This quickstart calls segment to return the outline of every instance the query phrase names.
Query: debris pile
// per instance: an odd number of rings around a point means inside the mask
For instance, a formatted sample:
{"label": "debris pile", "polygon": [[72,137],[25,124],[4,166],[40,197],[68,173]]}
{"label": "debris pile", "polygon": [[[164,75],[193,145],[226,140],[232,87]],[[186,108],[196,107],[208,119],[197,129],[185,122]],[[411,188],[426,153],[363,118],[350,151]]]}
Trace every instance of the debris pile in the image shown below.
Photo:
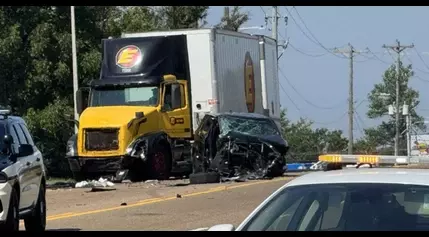
{"label": "debris pile", "polygon": [[99,180],[86,181],[82,181],[75,184],[75,188],[110,188],[114,186],[114,183],[111,182],[106,179],[102,178],[99,178]]}

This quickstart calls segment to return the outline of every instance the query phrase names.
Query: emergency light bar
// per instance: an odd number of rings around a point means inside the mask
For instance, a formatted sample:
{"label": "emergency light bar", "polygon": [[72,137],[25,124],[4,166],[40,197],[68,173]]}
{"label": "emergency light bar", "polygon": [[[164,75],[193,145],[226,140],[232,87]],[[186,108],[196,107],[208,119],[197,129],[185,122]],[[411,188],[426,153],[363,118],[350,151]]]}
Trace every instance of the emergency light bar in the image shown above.
{"label": "emergency light bar", "polygon": [[0,115],[10,115],[10,110],[5,110],[7,109],[1,110],[0,108]]}
{"label": "emergency light bar", "polygon": [[416,156],[409,156],[411,157],[403,156],[389,156],[367,155],[350,155],[332,154],[323,155],[319,156],[319,161],[330,163],[354,164],[359,164],[363,163],[376,165],[381,164],[389,164],[393,165],[396,164],[400,165],[415,164],[429,164],[429,159]]}
{"label": "emergency light bar", "polygon": [[2,110],[0,108],[0,116],[3,116],[3,119],[7,119],[8,115],[10,115],[10,113],[11,115],[10,110],[4,110],[6,109]]}

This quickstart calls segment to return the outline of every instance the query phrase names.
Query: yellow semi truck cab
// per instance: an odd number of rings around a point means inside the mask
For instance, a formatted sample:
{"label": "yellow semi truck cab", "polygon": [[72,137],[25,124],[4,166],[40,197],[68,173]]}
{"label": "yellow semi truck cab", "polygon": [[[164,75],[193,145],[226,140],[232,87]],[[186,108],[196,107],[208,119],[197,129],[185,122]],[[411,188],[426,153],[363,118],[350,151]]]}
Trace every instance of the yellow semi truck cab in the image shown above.
{"label": "yellow semi truck cab", "polygon": [[[191,111],[187,73],[188,64],[184,52],[180,50],[183,37],[173,37],[132,38],[124,38],[103,40],[103,62],[100,79],[91,81],[89,87],[80,88],[77,94],[77,105],[80,116],[78,133],[69,140],[68,145],[67,158],[75,179],[80,180],[107,174],[113,174],[119,171],[126,170],[132,179],[140,179],[145,178],[162,179],[169,178],[170,173],[175,171],[182,172],[191,171],[191,165],[183,151],[187,140],[192,139],[191,118]],[[179,153],[175,147],[181,147]]]}

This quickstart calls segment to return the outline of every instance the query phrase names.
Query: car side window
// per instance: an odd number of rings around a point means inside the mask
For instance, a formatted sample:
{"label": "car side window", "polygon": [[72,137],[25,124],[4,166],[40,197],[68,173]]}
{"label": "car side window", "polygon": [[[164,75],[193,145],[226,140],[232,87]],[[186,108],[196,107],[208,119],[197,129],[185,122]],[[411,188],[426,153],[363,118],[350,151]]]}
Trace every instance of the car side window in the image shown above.
{"label": "car side window", "polygon": [[[167,84],[166,86],[165,84],[164,103],[164,107],[165,107],[167,111],[169,111],[185,107],[184,94],[184,90],[183,85],[179,85],[179,89],[177,90],[172,90],[172,85],[174,84]],[[172,102],[173,97],[178,103],[176,104],[178,105],[173,105]],[[173,85],[177,85],[179,84],[175,84]]]}
{"label": "car side window", "polygon": [[16,124],[13,125],[13,126],[18,136],[20,144],[28,144],[28,142],[25,137],[24,133],[20,127]]}
{"label": "car side window", "polygon": [[20,144],[18,136],[15,129],[14,129],[12,125],[9,125],[9,132],[13,139],[13,144],[19,145]]}
{"label": "car side window", "polygon": [[31,135],[28,129],[25,124],[19,124],[19,125],[24,133],[25,136],[28,142],[28,144],[35,146],[33,145],[35,145]]}

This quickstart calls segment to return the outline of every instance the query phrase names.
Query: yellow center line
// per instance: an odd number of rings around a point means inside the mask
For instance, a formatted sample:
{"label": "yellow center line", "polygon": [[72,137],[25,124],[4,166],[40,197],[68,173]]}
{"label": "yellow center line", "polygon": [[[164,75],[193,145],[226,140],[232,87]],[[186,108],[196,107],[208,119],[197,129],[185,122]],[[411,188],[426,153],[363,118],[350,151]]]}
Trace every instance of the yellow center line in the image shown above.
{"label": "yellow center line", "polygon": [[[61,214],[49,216],[47,217],[47,221],[50,221],[74,217],[94,214],[111,211],[140,206],[172,200],[177,199],[175,195],[174,197],[154,198],[142,200],[136,203],[124,206],[119,206],[89,211],[79,212],[72,212]],[[284,177],[282,178],[264,181],[259,181],[243,184],[231,186],[223,186],[219,187],[211,188],[205,191],[196,192],[187,194],[183,194],[182,197],[189,197],[218,192],[219,192],[231,189],[246,187],[260,184],[276,182],[286,180],[291,178],[288,177]]]}

